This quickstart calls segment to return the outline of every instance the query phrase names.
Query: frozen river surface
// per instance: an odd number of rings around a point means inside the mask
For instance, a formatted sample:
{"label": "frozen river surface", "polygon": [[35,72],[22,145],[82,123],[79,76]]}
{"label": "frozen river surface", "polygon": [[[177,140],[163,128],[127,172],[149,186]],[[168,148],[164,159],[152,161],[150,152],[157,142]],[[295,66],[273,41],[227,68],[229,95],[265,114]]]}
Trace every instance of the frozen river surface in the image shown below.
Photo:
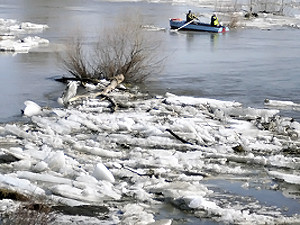
{"label": "frozen river surface", "polygon": [[[94,39],[103,27],[110,25],[125,11],[130,11],[141,14],[145,24],[167,29],[156,33],[157,37],[162,40],[162,55],[167,57],[164,71],[159,74],[154,74],[147,84],[147,89],[154,94],[168,91],[176,94],[238,101],[247,106],[263,108],[264,99],[287,100],[299,103],[299,47],[298,43],[300,35],[300,29],[292,29],[285,26],[273,27],[276,21],[271,22],[271,29],[242,29],[234,30],[224,35],[218,35],[206,33],[192,33],[180,32],[180,34],[169,33],[168,19],[174,17],[184,18],[184,14],[190,6],[152,3],[132,3],[93,1],[10,1],[0,5],[1,16],[5,19],[15,19],[22,22],[30,22],[49,25],[49,29],[45,30],[37,35],[50,41],[50,48],[41,48],[29,54],[0,54],[1,75],[0,80],[0,90],[3,97],[0,100],[0,122],[17,118],[25,100],[33,100],[43,105],[55,106],[57,98],[65,87],[53,81],[54,77],[61,76],[64,72],[58,69],[55,52],[61,49],[61,45],[79,30],[87,37],[87,42]],[[207,18],[211,14],[211,10],[194,7],[194,11],[207,15]],[[299,118],[299,111],[287,112],[295,118]],[[285,23],[289,26],[294,21]],[[204,16],[203,21],[208,20]]]}
{"label": "frozen river surface", "polygon": [[[28,54],[0,53],[1,76],[0,81],[1,100],[0,119],[2,123],[0,127],[0,188],[15,190],[22,194],[38,195],[51,201],[54,210],[63,205],[72,208],[81,206],[79,215],[75,216],[64,211],[65,216],[55,217],[54,224],[187,224],[299,224],[299,194],[300,177],[299,170],[300,126],[297,121],[276,116],[280,111],[261,109],[266,98],[270,99],[269,106],[280,108],[282,114],[292,116],[299,121],[299,41],[300,31],[290,26],[294,19],[287,20],[284,25],[274,26],[275,20],[269,19],[263,30],[258,28],[240,28],[223,35],[204,33],[168,32],[168,18],[181,17],[192,6],[165,3],[82,1],[25,1],[12,0],[0,4],[1,18],[47,25],[47,29],[32,34],[49,40],[49,45],[32,49]],[[53,80],[65,74],[57,66],[56,53],[62,51],[66,40],[80,30],[85,36],[88,43],[92,42],[102,28],[113,23],[114,19],[125,11],[135,10],[144,16],[145,25],[166,29],[153,32],[162,40],[161,55],[167,56],[164,70],[159,74],[154,74],[146,84],[145,88],[151,95],[162,94],[155,99],[141,94],[116,91],[110,95],[118,102],[122,102],[124,107],[111,114],[107,108],[110,103],[92,99],[71,106],[67,109],[58,108],[57,98],[62,94],[65,86]],[[45,110],[28,119],[21,116],[20,112],[26,100],[32,100],[43,106],[54,107],[49,111]],[[19,208],[15,201],[5,199],[0,201],[1,215]],[[95,209],[94,216],[84,211],[82,205],[89,205]],[[212,10],[195,6],[195,10],[209,16]],[[21,38],[28,35],[20,33]]]}

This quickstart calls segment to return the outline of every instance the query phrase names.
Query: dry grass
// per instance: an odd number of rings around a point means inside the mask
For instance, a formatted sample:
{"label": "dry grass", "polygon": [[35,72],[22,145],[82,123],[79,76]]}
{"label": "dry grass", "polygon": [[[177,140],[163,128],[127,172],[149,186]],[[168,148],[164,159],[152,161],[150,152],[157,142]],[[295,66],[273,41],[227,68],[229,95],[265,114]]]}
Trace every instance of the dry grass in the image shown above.
{"label": "dry grass", "polygon": [[3,225],[12,225],[10,224],[19,225],[46,225],[50,223],[54,218],[54,215],[49,212],[51,212],[51,208],[47,206],[38,204],[34,204],[32,203],[30,204],[21,204],[15,212],[7,217],[2,222]]}
{"label": "dry grass", "polygon": [[0,224],[5,225],[40,225],[46,225],[48,224],[56,218],[55,214],[50,212],[52,211],[50,204],[48,204],[46,200],[42,198],[38,199],[39,198],[30,198],[32,199],[26,198],[27,199],[22,198],[22,202],[19,202],[19,204],[16,210],[12,211],[9,208],[8,211],[2,215],[1,214],[1,219]]}
{"label": "dry grass", "polygon": [[10,199],[18,201],[27,201],[30,199],[25,195],[21,194],[16,191],[11,190],[3,188],[0,188],[0,197],[1,201],[3,199]]}

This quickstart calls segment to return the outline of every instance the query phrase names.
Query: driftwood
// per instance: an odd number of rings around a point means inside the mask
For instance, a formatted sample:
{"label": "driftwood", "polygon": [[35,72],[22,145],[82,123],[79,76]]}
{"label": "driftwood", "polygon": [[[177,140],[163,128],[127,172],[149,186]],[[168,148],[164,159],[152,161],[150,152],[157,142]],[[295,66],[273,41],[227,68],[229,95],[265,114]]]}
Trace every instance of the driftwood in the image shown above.
{"label": "driftwood", "polygon": [[119,74],[112,78],[110,83],[103,91],[94,93],[91,93],[83,95],[78,95],[70,99],[69,102],[75,101],[82,98],[95,98],[99,96],[101,96],[108,100],[114,104],[116,104],[106,95],[110,92],[116,88],[119,84],[123,82],[125,78],[123,74]]}
{"label": "driftwood", "polygon": [[94,79],[84,78],[80,79],[75,77],[63,77],[61,78],[57,78],[54,80],[60,82],[64,83],[68,83],[70,81],[74,81],[85,82],[90,83],[97,84],[101,81],[97,79]]}
{"label": "driftwood", "polygon": [[193,143],[187,141],[180,137],[171,130],[170,129],[166,129],[166,131],[167,131],[173,136],[180,141],[185,144],[188,144],[193,145]]}
{"label": "driftwood", "polygon": [[111,111],[112,113],[116,111],[117,107],[117,104],[113,99],[106,95],[101,94],[100,97],[101,97],[101,101],[103,100],[107,100],[111,103],[112,107],[111,105]]}
{"label": "driftwood", "polygon": [[114,77],[113,78],[108,86],[101,92],[95,93],[94,97],[96,97],[100,95],[106,95],[113,90],[121,83],[123,82],[125,78],[123,74],[119,74]]}

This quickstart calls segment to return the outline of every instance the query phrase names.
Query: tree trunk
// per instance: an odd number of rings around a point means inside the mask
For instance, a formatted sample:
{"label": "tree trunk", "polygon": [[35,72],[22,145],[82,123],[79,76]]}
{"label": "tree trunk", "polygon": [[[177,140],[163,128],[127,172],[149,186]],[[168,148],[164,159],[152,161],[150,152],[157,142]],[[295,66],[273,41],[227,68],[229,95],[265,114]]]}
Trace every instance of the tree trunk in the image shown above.
{"label": "tree trunk", "polygon": [[116,88],[119,84],[123,82],[125,78],[123,74],[119,74],[112,78],[112,79],[110,83],[103,91],[90,94],[80,95],[74,97],[69,100],[69,102],[72,102],[82,98],[95,98],[99,96],[107,96],[107,94]]}
{"label": "tree trunk", "polygon": [[94,97],[96,97],[100,95],[106,95],[113,90],[121,83],[123,82],[125,78],[123,74],[119,74],[114,77],[113,78],[108,86],[101,92],[99,92],[95,93]]}

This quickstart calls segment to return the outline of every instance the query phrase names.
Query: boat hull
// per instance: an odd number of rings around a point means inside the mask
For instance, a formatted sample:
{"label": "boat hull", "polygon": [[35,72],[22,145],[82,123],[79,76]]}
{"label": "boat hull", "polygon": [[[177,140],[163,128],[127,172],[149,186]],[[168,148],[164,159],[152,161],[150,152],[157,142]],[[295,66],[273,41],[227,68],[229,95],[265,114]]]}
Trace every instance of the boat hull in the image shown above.
{"label": "boat hull", "polygon": [[[185,20],[177,19],[170,19],[170,25],[171,29],[177,29],[181,27],[181,30],[200,31],[206,32],[221,33],[228,32],[229,30],[229,28],[227,27],[221,26],[215,27],[217,26],[211,26],[210,24],[202,23],[192,24],[192,23],[185,26],[184,25],[186,22]],[[182,27],[183,25],[184,27]]]}

